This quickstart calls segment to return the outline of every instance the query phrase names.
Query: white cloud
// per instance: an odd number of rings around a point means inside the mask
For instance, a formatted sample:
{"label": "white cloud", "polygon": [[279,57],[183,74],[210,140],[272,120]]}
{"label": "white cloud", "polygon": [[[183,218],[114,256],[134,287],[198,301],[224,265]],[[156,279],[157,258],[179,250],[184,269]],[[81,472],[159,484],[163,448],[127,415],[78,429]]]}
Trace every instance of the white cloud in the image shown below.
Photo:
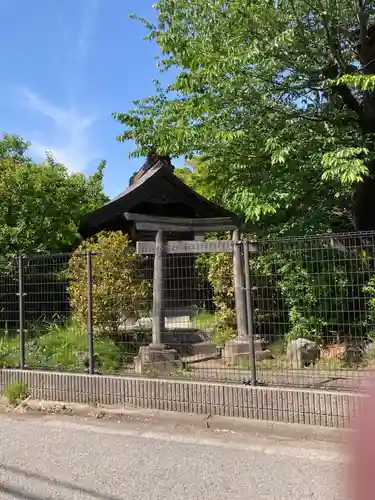
{"label": "white cloud", "polygon": [[51,151],[55,159],[64,164],[71,171],[85,171],[91,161],[98,158],[98,153],[92,149],[91,132],[93,126],[97,120],[96,116],[79,114],[74,107],[65,109],[52,104],[35,93],[27,89],[23,89],[21,92],[25,105],[32,111],[39,115],[49,119],[51,127],[48,127],[45,132],[37,134],[37,137],[31,137],[32,145],[32,149],[37,156],[44,156],[45,151]]}
{"label": "white cloud", "polygon": [[82,102],[82,86],[84,82],[84,75],[90,50],[90,43],[99,7],[100,0],[82,0],[77,4],[82,7],[80,24],[74,36],[70,37],[71,43],[66,44],[66,53],[74,56],[61,69],[67,80],[64,86],[68,99],[68,106],[57,105],[30,89],[30,85],[21,89],[18,95],[22,101],[22,105],[42,119],[33,121],[37,124],[26,136],[32,143],[32,152],[39,157],[43,157],[46,151],[50,151],[56,160],[64,164],[71,171],[85,171],[92,160],[99,160],[99,154],[93,149],[92,130],[97,120],[97,116],[82,112],[75,103]]}
{"label": "white cloud", "polygon": [[90,38],[95,17],[97,12],[99,8],[99,0],[84,0],[85,8],[83,13],[83,17],[82,21],[81,28],[78,38],[77,47],[77,55],[76,53],[78,59],[84,59],[88,56]]}

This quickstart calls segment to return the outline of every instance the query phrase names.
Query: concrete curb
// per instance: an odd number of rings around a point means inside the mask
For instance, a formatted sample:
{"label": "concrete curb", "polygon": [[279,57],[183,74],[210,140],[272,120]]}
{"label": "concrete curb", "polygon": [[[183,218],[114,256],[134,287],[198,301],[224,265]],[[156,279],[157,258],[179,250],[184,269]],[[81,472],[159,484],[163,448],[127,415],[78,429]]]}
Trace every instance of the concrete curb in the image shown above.
{"label": "concrete curb", "polygon": [[251,387],[243,385],[166,379],[153,379],[137,377],[128,377],[14,370],[3,369],[0,373],[0,389],[2,393],[5,386],[21,379],[27,384],[32,399],[71,403],[111,405],[123,405],[128,408],[181,412],[209,416],[233,417],[276,422],[312,425],[337,428],[352,428],[366,396],[361,394],[327,391],[272,387]]}
{"label": "concrete curb", "polygon": [[238,434],[260,438],[274,439],[295,442],[318,442],[342,444],[347,443],[353,433],[352,429],[343,429],[296,424],[291,425],[286,423],[246,419],[242,418],[214,416],[209,417],[196,414],[169,411],[127,408],[122,405],[107,406],[103,405],[95,406],[77,403],[65,403],[50,401],[28,400],[26,404],[18,409],[8,407],[5,401],[0,406],[0,416],[2,408],[7,416],[15,415],[18,420],[21,416],[33,418],[38,415],[42,417],[46,415],[88,420],[94,420],[98,422],[110,422],[123,423],[160,430],[172,429],[176,432],[184,433],[196,430],[208,430],[225,433]]}

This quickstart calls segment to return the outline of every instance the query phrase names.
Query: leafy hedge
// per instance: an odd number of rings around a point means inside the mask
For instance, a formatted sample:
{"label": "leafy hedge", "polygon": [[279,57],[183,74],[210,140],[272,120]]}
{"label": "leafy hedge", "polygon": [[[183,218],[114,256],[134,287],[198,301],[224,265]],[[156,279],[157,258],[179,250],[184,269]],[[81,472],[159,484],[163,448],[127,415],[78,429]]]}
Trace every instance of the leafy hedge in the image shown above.
{"label": "leafy hedge", "polygon": [[69,262],[69,297],[74,319],[79,325],[87,325],[87,262],[86,255],[88,251],[92,251],[92,279],[93,322],[94,335],[116,334],[125,324],[126,320],[142,315],[147,309],[147,302],[150,283],[145,280],[141,259],[130,246],[128,237],[120,232],[103,232],[83,242],[72,255]]}
{"label": "leafy hedge", "polygon": [[235,301],[233,271],[233,256],[230,254],[218,253],[209,255],[207,262],[207,278],[213,289],[213,301],[217,320],[214,331],[213,341],[218,345],[222,345],[228,340],[236,336],[236,324]]}

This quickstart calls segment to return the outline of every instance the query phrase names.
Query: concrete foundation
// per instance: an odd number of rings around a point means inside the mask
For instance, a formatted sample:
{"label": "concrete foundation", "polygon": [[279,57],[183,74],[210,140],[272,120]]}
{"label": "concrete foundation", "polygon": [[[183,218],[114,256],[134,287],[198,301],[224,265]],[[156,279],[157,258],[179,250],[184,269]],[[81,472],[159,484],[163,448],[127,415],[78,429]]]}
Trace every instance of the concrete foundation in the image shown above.
{"label": "concrete foundation", "polygon": [[25,382],[32,399],[47,400],[54,402],[113,405],[119,405],[126,408],[139,408],[155,410],[166,410],[216,416],[237,417],[287,423],[316,425],[330,427],[345,428],[354,426],[358,413],[363,406],[365,395],[346,392],[278,387],[250,387],[245,385],[221,382],[202,382],[162,378],[156,379],[142,377],[94,375],[4,369],[0,371],[0,394],[7,385],[21,380]]}
{"label": "concrete foundation", "polygon": [[[228,362],[229,365],[234,364],[241,360],[249,360],[250,352],[250,342],[248,338],[238,339],[226,343],[222,355],[223,359]],[[262,360],[273,359],[273,356],[270,350],[263,350],[261,340],[256,339],[254,340],[255,358],[257,360]]]}
{"label": "concrete foundation", "polygon": [[178,352],[174,349],[168,349],[162,344],[159,345],[151,344],[148,346],[142,346],[139,351],[138,356],[134,359],[135,369],[136,373],[146,373],[151,371],[157,373],[166,374],[182,368],[182,363],[179,359]]}

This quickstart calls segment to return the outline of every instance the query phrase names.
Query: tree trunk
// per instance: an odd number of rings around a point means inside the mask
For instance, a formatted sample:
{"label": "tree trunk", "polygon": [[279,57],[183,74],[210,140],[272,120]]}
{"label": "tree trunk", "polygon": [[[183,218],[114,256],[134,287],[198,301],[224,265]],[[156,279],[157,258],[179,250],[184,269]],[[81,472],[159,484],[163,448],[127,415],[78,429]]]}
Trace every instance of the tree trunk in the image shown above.
{"label": "tree trunk", "polygon": [[[355,187],[353,195],[353,208],[352,206],[354,228],[359,231],[370,231],[375,230],[375,179],[373,174],[365,178],[363,182],[360,183]],[[374,171],[375,166],[373,161],[370,170]]]}
{"label": "tree trunk", "polygon": [[[356,230],[365,231],[370,231],[375,230],[375,160],[371,160],[368,165],[369,171],[369,176],[364,179],[364,181],[356,186],[353,193],[353,222]],[[365,147],[369,149],[371,152],[375,152],[375,91],[365,91],[363,97],[361,124]],[[374,26],[370,26],[367,31],[367,35],[363,41],[358,47],[359,57],[361,62],[362,68],[361,72],[365,75],[375,75],[375,30]]]}

